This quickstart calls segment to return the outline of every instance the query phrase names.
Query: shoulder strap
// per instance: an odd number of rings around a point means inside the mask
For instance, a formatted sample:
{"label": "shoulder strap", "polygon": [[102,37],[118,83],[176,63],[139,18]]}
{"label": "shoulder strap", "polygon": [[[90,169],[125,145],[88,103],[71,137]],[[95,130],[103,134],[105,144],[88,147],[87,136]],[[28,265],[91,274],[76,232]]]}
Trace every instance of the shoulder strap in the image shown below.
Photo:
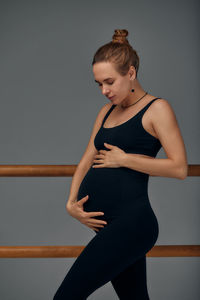
{"label": "shoulder strap", "polygon": [[140,112],[145,112],[148,108],[155,100],[160,99],[162,98],[160,97],[158,97],[151,100],[151,101],[140,110]]}
{"label": "shoulder strap", "polygon": [[[143,111],[143,114],[153,102],[157,99],[161,99],[161,97],[157,97],[157,98],[152,99],[149,103],[140,110],[136,115],[140,115]],[[109,115],[112,111],[116,105],[113,104],[108,111],[104,117],[103,122],[102,120],[102,125],[101,125],[102,127],[104,123]]]}
{"label": "shoulder strap", "polygon": [[109,115],[116,105],[113,104],[107,112],[105,116],[104,117],[104,118],[102,122],[102,127],[104,123]]}

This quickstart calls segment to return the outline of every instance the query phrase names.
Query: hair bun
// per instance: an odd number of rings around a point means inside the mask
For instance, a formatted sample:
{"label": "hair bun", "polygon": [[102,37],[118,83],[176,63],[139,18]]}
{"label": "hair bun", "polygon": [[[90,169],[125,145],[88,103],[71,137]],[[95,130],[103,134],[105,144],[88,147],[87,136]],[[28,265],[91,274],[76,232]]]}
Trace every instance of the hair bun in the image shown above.
{"label": "hair bun", "polygon": [[116,29],[114,34],[112,38],[112,42],[115,43],[128,43],[128,39],[127,41],[126,36],[128,36],[128,31],[125,29]]}

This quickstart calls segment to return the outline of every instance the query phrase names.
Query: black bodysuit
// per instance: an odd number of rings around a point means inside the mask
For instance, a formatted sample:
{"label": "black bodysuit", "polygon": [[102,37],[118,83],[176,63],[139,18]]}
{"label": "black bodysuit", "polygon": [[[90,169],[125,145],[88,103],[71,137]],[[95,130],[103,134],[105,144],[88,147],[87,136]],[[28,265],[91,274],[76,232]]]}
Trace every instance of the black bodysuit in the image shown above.
{"label": "black bodysuit", "polygon": [[[84,203],[84,210],[88,212],[104,212],[105,215],[94,217],[98,219],[106,220],[107,224],[103,227],[98,227],[100,232],[93,230],[96,234],[83,250],[70,269],[56,293],[53,299],[56,300],[60,299],[81,300],[85,299],[97,289],[110,281],[112,284],[119,298],[123,300],[146,300],[150,299],[148,293],[146,275],[146,255],[157,241],[159,230],[157,219],[150,204],[148,196],[148,186],[149,174],[143,173],[126,167],[112,168],[92,168],[92,165],[80,184],[77,201],[89,194],[88,200]],[[127,153],[137,153],[155,157],[162,146],[159,140],[146,131],[142,124],[142,118],[145,112],[152,103],[158,98],[152,100],[135,115],[127,121],[114,127],[108,128],[103,127],[105,121],[108,116],[116,105],[112,105],[106,114],[103,120],[102,125],[95,137],[94,143],[97,150],[103,149],[109,151],[109,149],[104,146],[104,142],[112,145],[116,145]]]}

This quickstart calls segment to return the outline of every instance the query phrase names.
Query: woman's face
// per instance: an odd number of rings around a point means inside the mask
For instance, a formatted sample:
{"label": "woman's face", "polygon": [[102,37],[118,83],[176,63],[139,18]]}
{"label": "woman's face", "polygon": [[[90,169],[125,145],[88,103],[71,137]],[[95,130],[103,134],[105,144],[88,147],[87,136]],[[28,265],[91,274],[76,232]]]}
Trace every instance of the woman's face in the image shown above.
{"label": "woman's face", "polygon": [[[123,100],[127,98],[131,95],[132,81],[134,78],[135,74],[133,71],[134,68],[131,66],[129,71],[125,76],[121,76],[115,69],[113,64],[109,62],[100,62],[94,64],[93,67],[94,78],[101,90],[103,95],[104,95],[114,104],[120,104]],[[108,98],[113,97],[112,100]]]}

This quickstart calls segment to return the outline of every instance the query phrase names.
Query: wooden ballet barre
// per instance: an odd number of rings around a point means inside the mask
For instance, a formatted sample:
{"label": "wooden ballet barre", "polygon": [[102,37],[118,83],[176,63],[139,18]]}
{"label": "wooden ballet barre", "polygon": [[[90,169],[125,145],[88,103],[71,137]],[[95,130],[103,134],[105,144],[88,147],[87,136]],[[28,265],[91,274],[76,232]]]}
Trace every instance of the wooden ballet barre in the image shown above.
{"label": "wooden ballet barre", "polygon": [[[0,177],[53,177],[72,177],[76,169],[77,165],[2,165],[1,163],[0,168]],[[200,165],[198,164],[194,164],[192,165],[188,165],[188,175],[186,176],[200,176]]]}
{"label": "wooden ballet barre", "polygon": [[[57,257],[58,258],[62,258],[66,257],[68,258],[75,257],[79,256],[85,247],[86,246],[0,246],[0,258],[53,258]],[[200,257],[200,245],[159,245],[154,247],[145,255],[148,257]]]}
{"label": "wooden ballet barre", "polygon": [[[0,246],[0,258],[38,258],[61,257],[59,258],[68,257],[78,257],[85,247],[86,246]],[[77,165],[0,165],[0,177],[67,177],[72,177],[76,169]],[[155,246],[145,255],[148,257],[200,257],[200,245],[158,245],[160,246]],[[188,176],[200,176],[200,165],[188,165]]]}
{"label": "wooden ballet barre", "polygon": [[0,168],[0,177],[29,177],[72,177],[75,172],[77,165],[2,165],[1,163]]}

